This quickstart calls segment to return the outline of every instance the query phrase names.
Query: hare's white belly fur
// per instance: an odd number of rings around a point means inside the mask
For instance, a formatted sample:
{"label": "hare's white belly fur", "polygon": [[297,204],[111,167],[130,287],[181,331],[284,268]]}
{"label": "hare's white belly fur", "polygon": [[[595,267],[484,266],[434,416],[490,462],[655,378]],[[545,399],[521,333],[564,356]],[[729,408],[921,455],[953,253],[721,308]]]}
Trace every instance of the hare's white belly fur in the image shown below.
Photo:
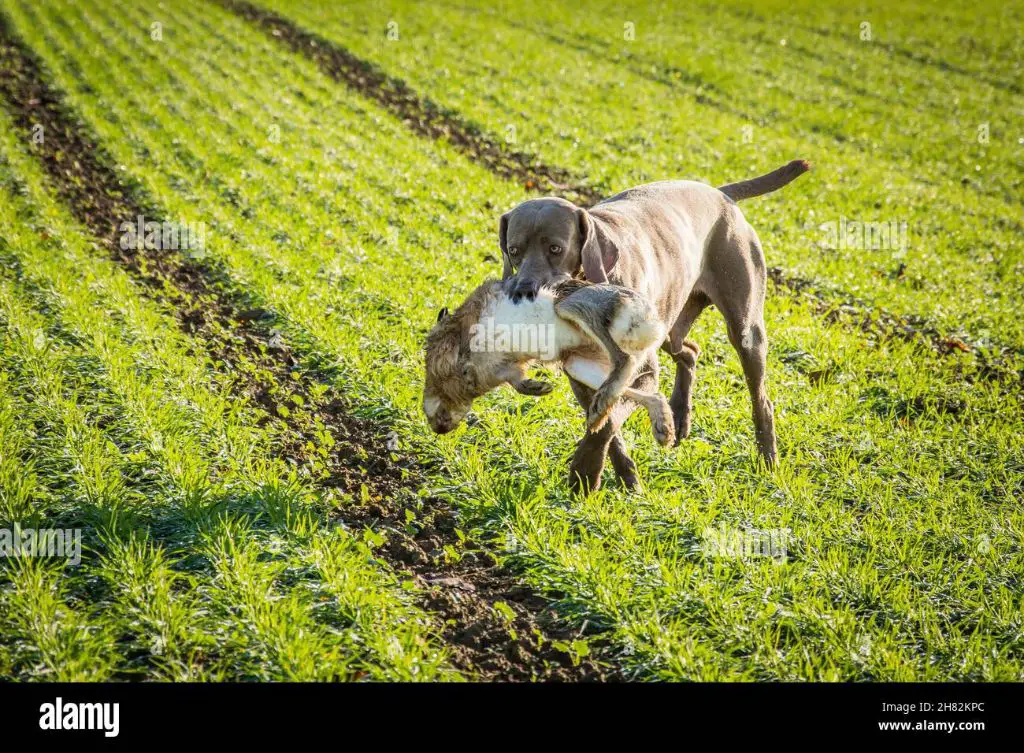
{"label": "hare's white belly fur", "polygon": [[610,372],[610,365],[605,362],[579,356],[571,356],[564,361],[563,366],[566,373],[577,381],[595,390],[600,388],[607,378]]}
{"label": "hare's white belly fur", "polygon": [[556,314],[553,293],[547,289],[542,289],[533,301],[522,300],[516,305],[504,294],[497,295],[481,314],[480,325],[486,325],[489,317],[495,341],[504,336],[508,342],[505,351],[541,362],[552,362],[560,360],[563,353],[588,345],[591,341],[576,326]]}

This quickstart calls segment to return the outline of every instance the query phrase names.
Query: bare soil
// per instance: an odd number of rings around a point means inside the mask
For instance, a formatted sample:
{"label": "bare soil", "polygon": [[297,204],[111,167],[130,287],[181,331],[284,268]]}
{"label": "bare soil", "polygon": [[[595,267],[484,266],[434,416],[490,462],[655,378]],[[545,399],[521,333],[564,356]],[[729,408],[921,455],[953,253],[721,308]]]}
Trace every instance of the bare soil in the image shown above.
{"label": "bare soil", "polygon": [[[416,459],[387,449],[389,427],[354,416],[344,398],[331,389],[325,398],[315,399],[309,387],[326,377],[306,368],[292,378],[299,365],[293,350],[281,342],[274,315],[249,293],[236,287],[223,269],[211,261],[169,251],[120,248],[120,224],[142,217],[160,223],[165,216],[138,184],[127,181],[112,166],[114,162],[48,81],[42,62],[12,31],[6,18],[0,13],[0,97],[29,144],[32,126],[43,125],[44,140],[31,148],[48,174],[54,190],[108,253],[138,282],[149,297],[171,308],[182,330],[195,338],[195,352],[208,355],[221,368],[243,370],[251,377],[239,388],[238,398],[248,398],[263,409],[266,421],[283,421],[287,426],[281,457],[300,465],[308,461],[306,445],[319,418],[335,439],[323,485],[344,490],[358,502],[337,512],[345,526],[359,530],[365,525],[385,535],[386,541],[375,553],[397,571],[411,576],[422,588],[424,606],[436,615],[453,664],[474,678],[501,681],[571,681],[616,679],[591,656],[574,663],[569,655],[551,644],[579,637],[544,600],[472,541],[462,542],[456,531],[456,513],[445,500],[430,498],[414,527],[407,524],[404,508],[393,502],[401,492],[423,488],[423,475]],[[443,557],[446,546],[464,554],[455,562]],[[513,613],[507,616],[494,606],[502,601]],[[305,408],[296,410],[294,396],[302,398]],[[280,407],[288,407],[287,417],[281,418]]]}

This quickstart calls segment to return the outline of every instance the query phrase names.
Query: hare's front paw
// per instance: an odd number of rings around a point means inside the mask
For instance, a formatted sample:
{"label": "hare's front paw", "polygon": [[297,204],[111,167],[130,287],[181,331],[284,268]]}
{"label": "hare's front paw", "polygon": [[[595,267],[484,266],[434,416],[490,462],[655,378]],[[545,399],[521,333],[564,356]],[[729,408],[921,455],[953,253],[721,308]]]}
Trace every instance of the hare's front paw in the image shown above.
{"label": "hare's front paw", "polygon": [[515,389],[521,394],[531,396],[541,396],[549,394],[555,386],[550,382],[532,379],[526,379],[516,384]]}
{"label": "hare's front paw", "polygon": [[665,447],[674,445],[675,439],[675,429],[672,411],[666,399],[662,398],[659,406],[659,410],[652,411],[650,415],[653,433],[658,444]]}

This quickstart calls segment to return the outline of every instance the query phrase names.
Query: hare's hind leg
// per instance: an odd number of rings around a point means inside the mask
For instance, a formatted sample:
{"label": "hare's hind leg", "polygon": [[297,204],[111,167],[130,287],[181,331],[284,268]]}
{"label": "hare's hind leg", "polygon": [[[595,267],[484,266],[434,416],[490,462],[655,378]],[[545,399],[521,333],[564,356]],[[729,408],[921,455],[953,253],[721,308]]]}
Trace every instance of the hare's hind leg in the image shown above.
{"label": "hare's hind leg", "polygon": [[639,362],[636,356],[623,349],[612,336],[604,322],[605,316],[603,309],[584,306],[582,301],[571,297],[557,305],[556,311],[559,316],[577,326],[591,341],[600,345],[606,353],[611,366],[608,374],[603,383],[596,387],[593,397],[587,410],[587,420],[590,432],[595,433],[602,429],[623,392],[634,380]]}
{"label": "hare's hind leg", "polygon": [[675,440],[675,429],[672,411],[668,401],[661,392],[656,390],[652,392],[645,392],[632,388],[628,388],[624,391],[623,396],[632,400],[643,406],[649,415],[655,440],[662,446],[671,446]]}
{"label": "hare's hind leg", "polygon": [[611,372],[606,380],[596,391],[588,410],[587,417],[591,433],[599,431],[608,419],[612,410],[634,378],[637,362],[633,357],[620,351],[621,356],[617,358],[613,357],[613,364]]}

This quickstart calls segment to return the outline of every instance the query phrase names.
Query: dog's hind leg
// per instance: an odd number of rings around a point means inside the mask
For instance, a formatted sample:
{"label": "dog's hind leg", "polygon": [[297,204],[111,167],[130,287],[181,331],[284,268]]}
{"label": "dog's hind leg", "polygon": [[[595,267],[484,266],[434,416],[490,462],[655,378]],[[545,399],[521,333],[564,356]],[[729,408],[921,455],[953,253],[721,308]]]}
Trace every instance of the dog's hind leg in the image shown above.
{"label": "dog's hind leg", "polygon": [[768,467],[773,467],[777,461],[777,450],[774,423],[774,407],[768,396],[765,382],[766,368],[767,339],[763,317],[759,317],[742,329],[729,326],[729,337],[739,356],[752,401],[752,410],[756,439],[759,451]]}
{"label": "dog's hind leg", "polygon": [[774,410],[766,388],[766,370],[767,338],[763,312],[766,284],[766,269],[762,247],[755,231],[744,222],[733,229],[728,239],[729,246],[744,256],[751,270],[751,276],[719,275],[712,301],[726,320],[729,338],[740,359],[751,398],[756,439],[759,453],[769,468],[777,463],[777,450],[774,423]]}

